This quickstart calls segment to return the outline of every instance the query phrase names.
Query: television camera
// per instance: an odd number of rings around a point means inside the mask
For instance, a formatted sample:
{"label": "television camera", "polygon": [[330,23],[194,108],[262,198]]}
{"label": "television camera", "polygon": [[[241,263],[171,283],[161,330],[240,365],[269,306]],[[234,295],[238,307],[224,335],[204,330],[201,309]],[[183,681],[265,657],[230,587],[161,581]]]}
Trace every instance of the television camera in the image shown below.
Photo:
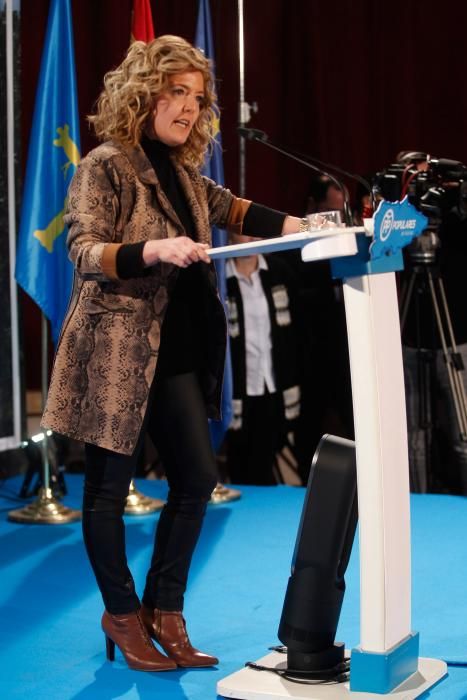
{"label": "television camera", "polygon": [[402,201],[404,197],[428,218],[429,223],[423,234],[414,240],[407,250],[410,259],[415,263],[424,264],[435,263],[436,251],[440,245],[440,229],[449,214],[467,223],[467,167],[462,162],[444,158],[435,158],[420,152],[409,152],[400,155],[399,161],[390,165],[376,175],[373,184],[373,190],[376,201],[382,198],[389,201]]}

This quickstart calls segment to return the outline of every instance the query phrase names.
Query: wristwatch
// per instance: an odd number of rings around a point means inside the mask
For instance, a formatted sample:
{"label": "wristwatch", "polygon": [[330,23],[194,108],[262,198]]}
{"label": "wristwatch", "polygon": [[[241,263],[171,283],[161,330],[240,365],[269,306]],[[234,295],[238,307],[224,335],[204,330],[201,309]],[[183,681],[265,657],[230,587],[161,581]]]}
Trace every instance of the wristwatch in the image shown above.
{"label": "wristwatch", "polygon": [[309,223],[307,218],[305,217],[303,217],[300,221],[299,228],[299,232],[305,232],[309,230]]}

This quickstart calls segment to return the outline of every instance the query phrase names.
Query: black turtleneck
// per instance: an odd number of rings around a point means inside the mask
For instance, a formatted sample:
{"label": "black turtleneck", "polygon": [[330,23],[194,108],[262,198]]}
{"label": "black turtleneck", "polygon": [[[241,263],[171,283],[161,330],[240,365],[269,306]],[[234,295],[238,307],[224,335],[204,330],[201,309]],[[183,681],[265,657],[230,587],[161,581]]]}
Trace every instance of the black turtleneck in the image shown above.
{"label": "black turtleneck", "polygon": [[195,238],[195,230],[193,220],[182,188],[170,157],[171,147],[159,141],[143,137],[141,144],[144,151],[155,171],[162,189],[166,195],[175,211],[183,227],[185,234],[193,239]]}
{"label": "black turtleneck", "polygon": [[[192,217],[183,191],[170,158],[170,147],[159,141],[143,137],[141,145],[156,174],[162,188],[183,226],[186,235],[194,239],[195,231]],[[145,271],[143,259],[143,249],[145,241],[122,245],[118,251],[116,263],[118,276],[122,279],[127,279],[144,275]]]}
{"label": "black turtleneck", "polygon": [[[157,369],[158,375],[172,375],[199,369],[204,356],[205,324],[205,297],[207,290],[201,267],[204,263],[199,262],[179,270],[175,287],[171,290],[169,303],[162,328]],[[195,226],[182,188],[170,157],[171,148],[159,141],[143,138],[141,145],[154,169],[162,189],[170,202],[184,228],[184,234],[195,239]],[[141,260],[139,270],[143,266],[142,255],[143,241],[140,251]],[[120,250],[127,248],[126,244]]]}

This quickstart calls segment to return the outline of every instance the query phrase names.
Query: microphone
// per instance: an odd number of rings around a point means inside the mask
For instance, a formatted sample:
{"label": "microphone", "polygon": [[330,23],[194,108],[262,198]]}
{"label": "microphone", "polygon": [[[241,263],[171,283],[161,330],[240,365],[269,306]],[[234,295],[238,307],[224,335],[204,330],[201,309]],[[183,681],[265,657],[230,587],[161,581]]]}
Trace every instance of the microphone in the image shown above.
{"label": "microphone", "polygon": [[427,162],[431,165],[434,164],[435,166],[439,166],[440,168],[444,168],[448,169],[449,168],[454,170],[459,169],[464,169],[465,167],[462,162],[446,158],[433,158],[429,157]]}
{"label": "microphone", "polygon": [[240,135],[248,140],[254,140],[263,142],[268,141],[268,135],[263,131],[258,129],[241,127],[239,126],[237,129]]}
{"label": "microphone", "polygon": [[266,133],[262,130],[242,127],[237,127],[239,135],[249,140],[257,141],[278,152],[302,164],[316,172],[329,178],[336,188],[341,191],[344,201],[344,218],[346,226],[352,226],[352,218],[348,192],[344,184],[329,172],[311,162],[304,157],[293,152],[282,148],[270,142]]}
{"label": "microphone", "polygon": [[451,178],[456,181],[465,176],[467,172],[467,168],[462,162],[445,158],[433,158],[429,157],[428,162],[429,168],[433,169],[438,174],[446,178]]}

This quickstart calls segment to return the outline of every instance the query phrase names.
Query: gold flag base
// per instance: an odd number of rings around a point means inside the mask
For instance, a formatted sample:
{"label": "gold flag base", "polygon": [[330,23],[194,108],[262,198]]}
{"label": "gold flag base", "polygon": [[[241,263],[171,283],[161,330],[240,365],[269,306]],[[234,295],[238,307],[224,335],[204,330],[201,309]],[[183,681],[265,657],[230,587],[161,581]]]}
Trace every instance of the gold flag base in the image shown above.
{"label": "gold flag base", "polygon": [[8,520],[15,522],[24,524],[28,523],[33,524],[65,524],[81,519],[81,511],[69,508],[61,504],[53,495],[52,489],[43,487],[39,490],[37,500],[19,509],[13,510],[8,513]]}
{"label": "gold flag base", "polygon": [[146,496],[136,489],[133,479],[130,484],[129,493],[124,511],[126,515],[144,515],[161,510],[165,504],[163,500]]}
{"label": "gold flag base", "polygon": [[229,488],[222,484],[218,483],[212,492],[211,497],[209,503],[217,505],[218,504],[224,503],[232,501],[237,500],[241,497],[241,492],[237,490]]}

